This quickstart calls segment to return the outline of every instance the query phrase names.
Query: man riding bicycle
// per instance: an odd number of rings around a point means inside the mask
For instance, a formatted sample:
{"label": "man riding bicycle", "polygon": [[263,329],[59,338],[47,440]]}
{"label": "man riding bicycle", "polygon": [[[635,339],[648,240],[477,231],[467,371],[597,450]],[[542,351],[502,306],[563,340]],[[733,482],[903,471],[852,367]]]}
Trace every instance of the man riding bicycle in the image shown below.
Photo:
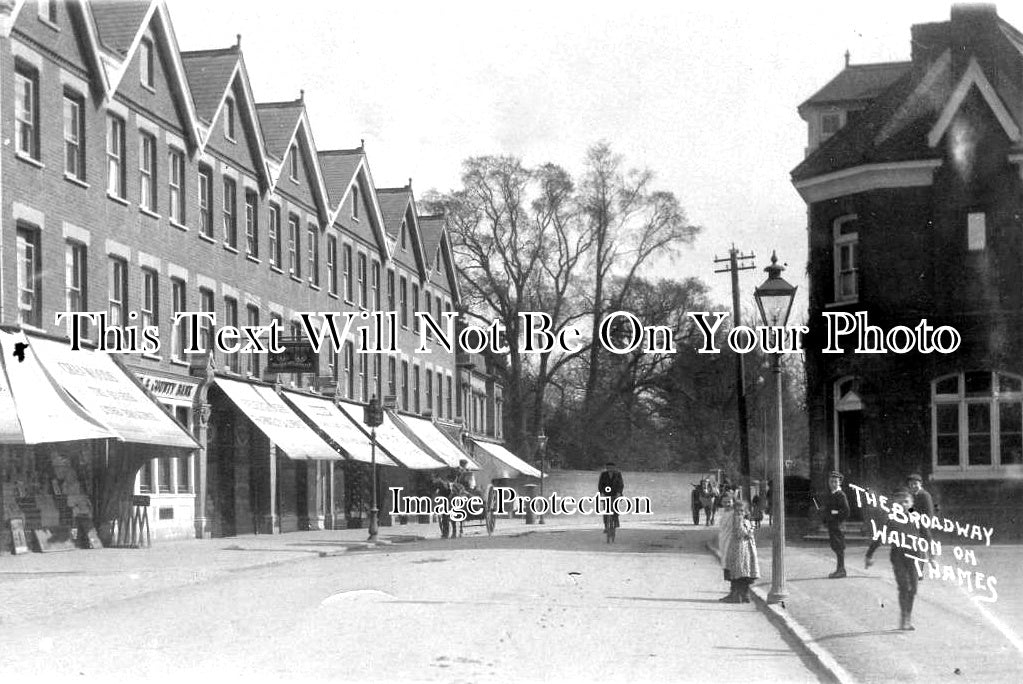
{"label": "man riding bicycle", "polygon": [[[613,512],[613,505],[622,495],[624,488],[622,475],[614,462],[610,461],[605,464],[605,469],[600,475],[598,482],[598,497],[609,499]],[[608,544],[613,540],[616,529],[620,526],[619,517],[615,511],[610,514],[604,515],[605,527]]]}

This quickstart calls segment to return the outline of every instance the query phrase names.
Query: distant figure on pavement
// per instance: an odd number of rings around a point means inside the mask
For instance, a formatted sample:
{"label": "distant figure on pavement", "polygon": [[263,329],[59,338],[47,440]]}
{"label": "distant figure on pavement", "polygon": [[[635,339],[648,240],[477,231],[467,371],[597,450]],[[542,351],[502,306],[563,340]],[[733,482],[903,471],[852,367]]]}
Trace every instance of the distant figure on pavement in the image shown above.
{"label": "distant figure on pavement", "polygon": [[718,515],[718,547],[724,580],[730,584],[729,594],[719,600],[723,602],[728,601],[737,594],[737,583],[733,580],[727,564],[729,549],[732,540],[731,533],[731,520],[733,513],[733,501],[730,495],[724,494],[721,498],[721,509]]}
{"label": "distant figure on pavement", "polygon": [[847,498],[841,487],[842,483],[842,473],[833,470],[829,475],[828,481],[829,493],[825,499],[822,511],[822,518],[828,529],[830,547],[836,555],[836,570],[829,574],[829,578],[835,579],[846,577],[846,570],[844,565],[845,539],[841,524],[850,517],[850,508]]}
{"label": "distant figure on pavement", "polygon": [[[609,497],[612,504],[621,497],[624,490],[624,484],[622,475],[618,470],[614,462],[608,461],[605,466],[605,470],[600,475],[598,481],[598,495],[602,497]],[[620,527],[619,517],[617,513],[613,513],[613,519],[615,528]]]}
{"label": "distant figure on pavement", "polygon": [[748,517],[748,504],[740,499],[734,499],[727,527],[729,539],[727,546],[726,565],[732,584],[732,592],[720,601],[728,603],[750,603],[750,586],[759,576],[759,566],[754,528]]}
{"label": "distant figure on pavement", "polygon": [[[900,610],[900,630],[914,630],[911,620],[911,615],[918,584],[918,574],[912,556],[915,552],[901,547],[898,539],[904,535],[920,535],[920,527],[911,522],[901,523],[888,519],[889,536],[892,540],[890,554],[890,560],[898,591]],[[892,501],[907,510],[913,507],[913,496],[908,490],[900,488],[893,493]],[[873,563],[873,554],[884,541],[878,536],[872,542],[866,552],[865,567],[869,568]],[[898,535],[892,534],[898,531]]]}
{"label": "distant figure on pavement", "polygon": [[922,483],[922,476],[917,473],[913,473],[907,479],[907,487],[913,498],[913,507],[916,512],[930,516],[934,516],[934,506],[931,494],[924,489]]}
{"label": "distant figure on pavement", "polygon": [[701,483],[693,483],[692,485],[691,499],[691,503],[693,519],[693,525],[699,525],[700,519],[700,509],[701,511],[700,495]]}

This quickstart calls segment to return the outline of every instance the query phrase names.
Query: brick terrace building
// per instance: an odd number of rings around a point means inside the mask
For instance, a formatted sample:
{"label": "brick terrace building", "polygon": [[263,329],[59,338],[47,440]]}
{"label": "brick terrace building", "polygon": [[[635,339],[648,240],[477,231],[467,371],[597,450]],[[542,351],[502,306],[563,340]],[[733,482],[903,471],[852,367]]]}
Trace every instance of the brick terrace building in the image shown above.
{"label": "brick terrace building", "polygon": [[[154,533],[167,537],[315,528],[360,518],[365,507],[351,481],[364,481],[366,469],[315,454],[293,459],[274,443],[230,393],[265,389],[275,379],[299,392],[339,392],[346,401],[365,402],[372,397],[395,397],[398,411],[455,423],[458,412],[456,355],[434,348],[431,354],[413,354],[419,340],[417,311],[454,312],[460,301],[452,256],[442,218],[418,216],[411,187],[377,190],[364,149],[318,150],[303,101],[256,103],[239,43],[222,49],[181,53],[165,2],[10,2],[0,0],[0,117],[5,145],[0,153],[0,210],[2,214],[0,321],[31,332],[66,338],[67,328],[54,324],[55,311],[104,311],[114,324],[159,326],[160,352],[121,356],[145,387],[207,447],[193,452],[150,450],[129,468],[136,493],[151,495]],[[358,354],[358,330],[353,328],[339,354],[328,344],[321,350],[320,373],[264,378],[262,354],[214,354],[212,379],[198,371],[186,327],[171,328],[173,313],[214,311],[218,325],[264,325],[276,319],[286,335],[302,335],[298,312],[396,312],[397,353]],[[2,447],[6,453],[42,454],[41,447]],[[207,349],[215,328],[203,325],[200,338]]]}
{"label": "brick terrace building", "polygon": [[[945,511],[977,522],[1018,520],[1023,470],[1023,279],[1019,265],[1023,257],[1023,35],[998,17],[992,6],[956,6],[947,22],[912,26],[912,58],[908,62],[849,66],[798,109],[810,128],[807,158],[791,173],[794,184],[808,205],[811,340],[806,357],[813,474],[820,487],[828,470],[839,468],[852,482],[889,489],[914,471],[921,471]],[[844,354],[823,354],[824,312],[867,312],[870,323],[886,330],[898,325],[914,327],[925,317],[931,325],[951,325],[961,333],[963,342],[955,353],[863,354],[846,337]]]}

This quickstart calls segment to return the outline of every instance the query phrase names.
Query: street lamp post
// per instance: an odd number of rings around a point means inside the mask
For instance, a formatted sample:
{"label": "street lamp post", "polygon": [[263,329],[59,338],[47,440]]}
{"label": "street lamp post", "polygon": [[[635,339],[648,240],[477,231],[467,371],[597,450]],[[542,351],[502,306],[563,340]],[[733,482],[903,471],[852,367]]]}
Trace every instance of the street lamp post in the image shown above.
{"label": "street lamp post", "polygon": [[[537,436],[537,443],[540,456],[540,498],[544,499],[545,455],[548,437],[545,433],[543,425],[541,425],[539,434]],[[538,524],[545,524],[544,516],[540,514]]]}
{"label": "street lamp post", "polygon": [[[776,400],[776,445],[775,484],[772,488],[774,539],[772,549],[772,583],[768,598],[768,603],[777,603],[788,596],[785,584],[785,508],[783,422],[783,401],[781,353],[777,352],[772,355],[772,370],[775,378]],[[786,325],[797,288],[780,277],[784,267],[777,264],[777,257],[773,252],[770,266],[764,268],[769,277],[755,291],[755,298],[765,326],[774,327],[776,335],[784,335],[782,328]]]}
{"label": "street lamp post", "polygon": [[369,541],[376,541],[378,534],[379,515],[378,500],[378,490],[376,456],[376,428],[383,423],[383,410],[375,395],[374,395],[364,409],[364,423],[371,428],[371,456],[372,478],[372,506],[370,511],[369,532]]}

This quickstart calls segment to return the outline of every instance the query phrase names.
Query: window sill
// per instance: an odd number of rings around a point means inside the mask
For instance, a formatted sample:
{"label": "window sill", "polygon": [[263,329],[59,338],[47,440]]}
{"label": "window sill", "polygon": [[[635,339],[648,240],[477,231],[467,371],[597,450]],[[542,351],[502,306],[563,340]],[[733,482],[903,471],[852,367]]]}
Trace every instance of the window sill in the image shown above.
{"label": "window sill", "polygon": [[328,296],[336,300],[340,299],[337,293],[331,292],[328,291]]}
{"label": "window sill", "polygon": [[200,232],[199,237],[200,239],[211,244],[216,244],[216,240],[213,238],[205,234]]}
{"label": "window sill", "polygon": [[163,358],[158,354],[154,354],[142,353],[142,358],[153,361],[162,362]]}
{"label": "window sill", "polygon": [[163,217],[156,213],[151,210],[144,207],[140,207],[139,212],[151,218],[159,220]]}
{"label": "window sill", "polygon": [[145,90],[152,94],[156,95],[156,90],[154,86],[141,81],[140,82],[140,86]]}
{"label": "window sill", "polygon": [[126,207],[130,206],[130,202],[122,197],[115,195],[108,191],[107,192],[107,196],[109,199]]}
{"label": "window sill", "polygon": [[825,304],[824,309],[833,309],[850,306],[857,305],[859,301],[860,300],[857,298],[839,301],[835,301]]}
{"label": "window sill", "polygon": [[83,188],[86,189],[90,189],[91,186],[83,180],[66,172],[64,173],[64,179],[68,182]]}
{"label": "window sill", "polygon": [[321,287],[317,284],[310,282],[309,284],[310,288],[317,292],[321,291]]}
{"label": "window sill", "polygon": [[227,251],[232,253],[236,255],[239,254],[238,249],[230,244],[225,242],[222,247]]}
{"label": "window sill", "polygon": [[59,26],[47,18],[38,15],[38,20],[52,30],[59,33],[61,30]]}
{"label": "window sill", "polygon": [[189,232],[190,229],[186,226],[170,218],[169,224],[173,227],[178,229],[184,232]]}
{"label": "window sill", "polygon": [[177,358],[170,358],[170,364],[186,368],[190,367],[189,361]]}
{"label": "window sill", "polygon": [[283,275],[283,270],[279,267],[272,264],[271,263],[270,270],[273,272]]}
{"label": "window sill", "polygon": [[256,264],[260,264],[262,262],[261,261],[258,257],[251,254],[246,254],[246,259],[251,262]]}
{"label": "window sill", "polygon": [[224,138],[227,142],[234,144],[238,144],[235,138],[225,133]]}
{"label": "window sill", "polygon": [[289,277],[294,281],[298,283],[302,283],[304,282],[301,278],[296,276],[293,274],[289,274]]}
{"label": "window sill", "polygon": [[16,151],[16,158],[30,165],[34,166],[39,169],[45,169],[45,165],[39,160],[31,156],[26,153],[21,151]]}

